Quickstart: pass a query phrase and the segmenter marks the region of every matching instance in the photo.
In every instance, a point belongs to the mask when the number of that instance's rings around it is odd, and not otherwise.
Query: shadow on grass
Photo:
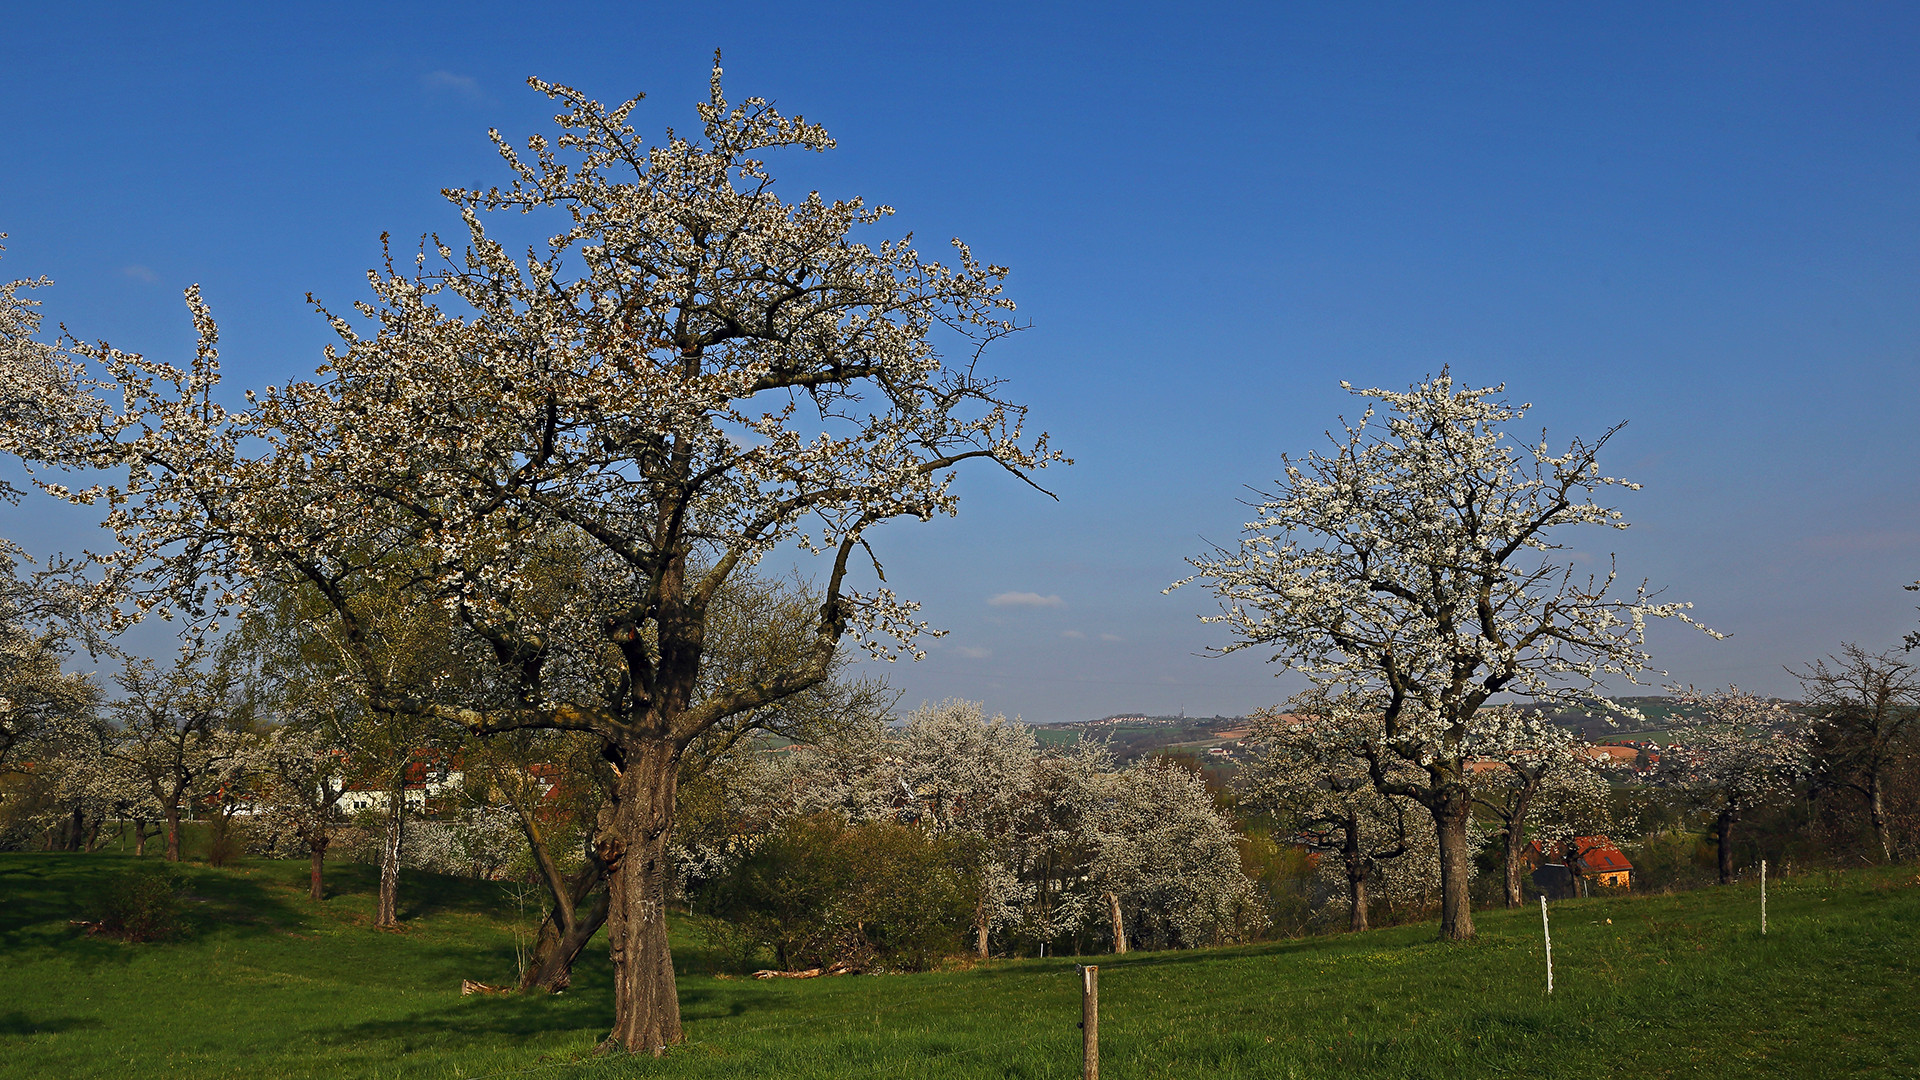
[[[105,1024],[95,1017],[48,1017],[36,1020],[21,1010],[0,1014],[0,1037],[11,1036],[23,1036],[47,1033],[60,1033],[81,1029],[102,1028]]]
[[[15,958],[56,952],[82,962],[125,963],[141,949],[157,947],[87,937],[76,923],[115,876],[140,865],[158,863],[159,859],[98,854],[34,855],[0,855],[0,952]],[[179,877],[181,929],[171,940],[191,940],[210,933],[267,934],[306,924],[307,915],[276,898],[262,882],[189,864],[172,864]]]

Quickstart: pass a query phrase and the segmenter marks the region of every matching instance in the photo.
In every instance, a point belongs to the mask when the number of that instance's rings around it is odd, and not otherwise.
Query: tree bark
[[[665,881],[668,845],[677,781],[678,750],[668,738],[641,737],[624,747],[625,766],[615,787],[613,845],[602,845],[609,864],[609,940],[615,987],[615,1021],[607,1043],[632,1052],[663,1053],[665,1047],[684,1041],[665,918]]]
[[[330,839],[323,831],[317,835],[308,838],[310,853],[310,899],[316,902],[324,900],[323,862],[326,849],[329,845]]]
[[[378,898],[377,926],[396,929],[399,925],[397,914],[397,894],[405,815],[404,786],[389,792],[385,834],[383,840],[381,873]]]
[[[134,817],[133,822],[133,827],[135,842],[135,857],[144,857],[148,841],[159,833],[158,829],[149,829],[150,822],[140,817]]]
[[[1505,883],[1506,905],[1509,909],[1521,906],[1525,859],[1524,833],[1516,823],[1509,823],[1505,845]]]
[[[572,967],[591,940],[608,919],[611,905],[609,891],[601,890],[592,894],[591,903],[583,909],[577,907],[570,925],[563,928],[550,918],[543,923],[534,951],[520,985],[521,990],[539,989],[558,994],[569,988]]]
[[[1367,887],[1367,875],[1364,868],[1350,867],[1349,872],[1350,904],[1350,931],[1364,931],[1369,929],[1369,901]]]
[[[561,876],[552,862],[542,839],[535,852],[554,901],[541,925],[519,985],[522,990],[541,989],[558,994],[570,986],[571,969],[581,952],[608,918],[610,903],[607,891],[599,887],[607,880],[607,865],[596,856],[571,876]],[[593,903],[585,911],[580,908],[591,896]]]
[[[1732,834],[1736,816],[1732,810],[1722,810],[1717,817],[1716,826],[1718,853],[1718,866],[1719,880],[1721,884],[1730,884],[1734,881],[1733,863]]]
[[[1119,954],[1127,954],[1128,948],[1121,905],[1116,892],[1109,890],[1104,894],[1108,904],[1114,942],[1114,953]]]
[[[1469,849],[1468,830],[1471,807],[1465,796],[1444,796],[1430,808],[1434,818],[1438,837],[1442,891],[1440,936],[1445,940],[1468,940],[1475,935],[1469,890],[1472,854]]]
[[[990,942],[989,929],[984,916],[976,920],[976,949],[978,956],[984,959],[990,956]]]
[[[1883,791],[1878,768],[1870,769],[1868,776],[1870,817],[1876,837],[1883,852],[1883,861],[1887,863],[1893,862],[1889,828],[1884,809]]]
[[[181,818],[178,804],[162,807],[165,836],[165,861],[178,863],[181,859]]]

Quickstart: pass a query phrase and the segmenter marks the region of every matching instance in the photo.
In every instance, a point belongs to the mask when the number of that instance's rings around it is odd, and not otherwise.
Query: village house
[[[1528,858],[1534,869],[1531,877],[1535,886],[1551,899],[1564,899],[1587,894],[1591,885],[1622,889],[1631,887],[1632,864],[1607,837],[1573,837],[1565,845],[1551,854],[1544,852],[1537,841],[1529,845]]]

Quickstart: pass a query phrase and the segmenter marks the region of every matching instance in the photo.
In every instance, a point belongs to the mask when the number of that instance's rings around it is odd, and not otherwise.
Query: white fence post
[[[1760,863],[1760,927],[1763,937],[1767,932],[1766,891],[1767,879],[1767,863],[1763,858]]]
[[[1553,974],[1551,952],[1551,941],[1548,914],[1547,898],[1544,894],[1540,897],[1541,903],[1543,931],[1543,938],[1545,945],[1547,992],[1550,996],[1553,991]]]

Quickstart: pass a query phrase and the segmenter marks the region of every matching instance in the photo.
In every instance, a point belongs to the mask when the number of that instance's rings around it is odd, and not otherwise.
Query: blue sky
[[[1886,648],[1916,624],[1920,498],[1914,478],[1920,357],[1920,9],[1898,5],[1365,6],[925,5],[335,4],[311,6],[37,5],[9,12],[0,50],[0,230],[12,233],[0,274],[56,277],[46,309],[81,335],[168,357],[192,350],[180,288],[200,281],[222,324],[227,372],[236,388],[310,371],[328,334],[303,295],[341,306],[361,293],[383,229],[404,240],[458,224],[437,190],[503,178],[485,129],[523,138],[553,111],[522,83],[533,74],[615,100],[645,90],[639,128],[691,127],[713,48],[723,48],[730,92],[766,96],[827,126],[841,146],[826,156],[775,161],[784,189],[884,200],[931,247],[955,235],[1014,271],[1008,288],[1031,326],[991,359],[1078,465],[1053,477],[1058,503],[994,475],[968,477],[958,520],[888,525],[873,537],[893,584],[950,632],[921,663],[886,670],[909,702],[959,695],[1040,722],[1133,710],[1237,713],[1281,699],[1296,685],[1251,655],[1209,660],[1204,592],[1160,593],[1207,542],[1235,539],[1248,495],[1352,406],[1337,384],[1404,386],[1447,363],[1467,381],[1504,382],[1556,441],[1628,420],[1607,464],[1647,488],[1620,501],[1634,529],[1584,540],[1732,636],[1718,643],[1674,628],[1656,632],[1656,659],[1677,681],[1791,692],[1783,669],[1850,641]],[[92,542],[75,519],[33,506],[4,512],[3,532],[40,551]],[[1017,592],[1058,602],[993,605]]]

